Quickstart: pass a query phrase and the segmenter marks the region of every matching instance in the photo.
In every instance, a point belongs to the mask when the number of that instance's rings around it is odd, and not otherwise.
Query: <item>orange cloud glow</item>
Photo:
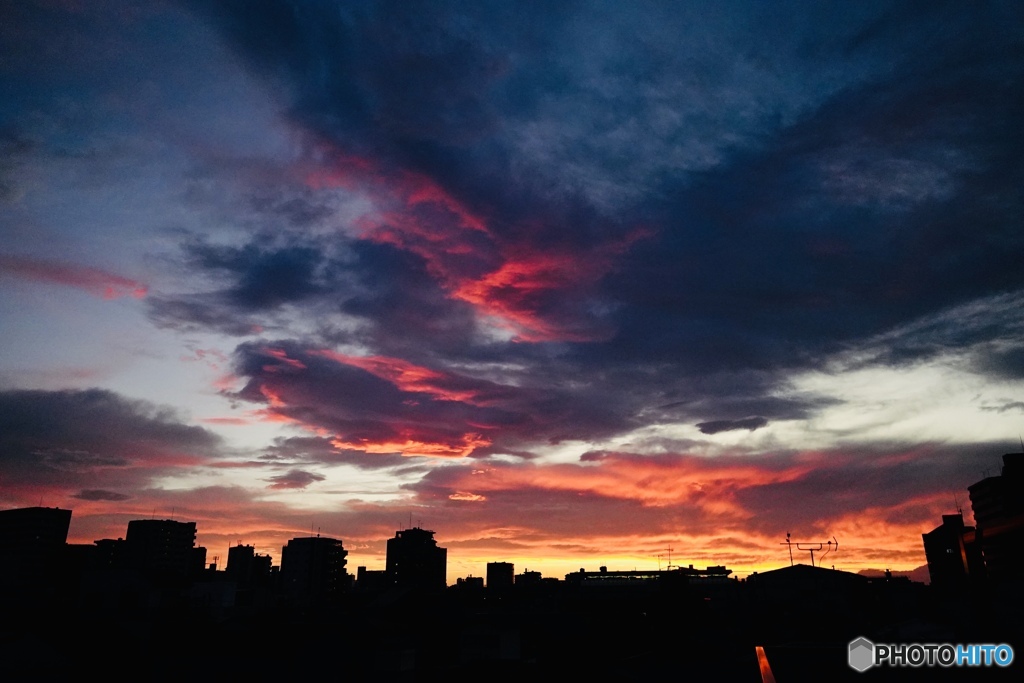
[[[448,442],[426,441],[409,438],[401,440],[375,442],[370,440],[346,441],[336,438],[331,441],[332,445],[339,450],[355,450],[370,453],[386,454],[397,453],[408,456],[452,457],[457,458],[469,456],[478,448],[490,445],[491,441],[476,434],[467,433],[462,436],[460,441]]]
[[[448,496],[450,500],[474,502],[478,502],[487,501],[486,497],[475,493],[459,491]]]

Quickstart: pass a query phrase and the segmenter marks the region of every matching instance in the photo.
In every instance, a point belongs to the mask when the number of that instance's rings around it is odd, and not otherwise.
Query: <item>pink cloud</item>
[[[5,256],[0,256],[0,270],[17,277],[32,281],[73,287],[108,300],[129,296],[135,298],[144,298],[147,293],[147,286],[137,281],[99,269],[70,263]]]

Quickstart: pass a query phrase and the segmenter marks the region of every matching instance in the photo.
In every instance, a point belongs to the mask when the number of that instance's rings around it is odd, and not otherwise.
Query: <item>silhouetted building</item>
[[[228,577],[236,582],[242,588],[263,584],[269,580],[272,563],[271,555],[263,555],[256,553],[253,546],[237,544],[236,546],[229,547],[227,565],[225,570]]]
[[[205,547],[200,554],[195,544],[196,530],[196,522],[180,522],[172,520],[132,520],[128,524],[125,542],[130,568],[147,575],[163,578],[182,578],[199,573],[203,570],[205,562]]]
[[[415,527],[410,529],[397,531],[395,537],[387,540],[386,559],[386,571],[391,582],[395,585],[402,587],[433,590],[446,588],[446,567],[447,549],[438,547],[433,537],[434,532]]]
[[[542,577],[541,572],[537,571],[533,571],[526,569],[522,574],[515,575],[514,583],[517,587],[541,585]],[[584,571],[582,568],[580,571]]]
[[[465,590],[482,590],[484,587],[484,577],[475,577],[471,575],[464,578],[456,578],[456,586]]]
[[[72,512],[66,509],[38,507],[0,510],[0,604],[12,605],[56,597],[55,583],[61,575],[66,557],[66,543]]]
[[[514,583],[514,564],[507,562],[488,562],[486,568],[486,588],[494,590],[506,590],[511,588]]]
[[[283,547],[280,572],[283,591],[291,601],[298,603],[330,602],[340,597],[348,587],[350,578],[346,570],[347,554],[340,539],[317,536],[294,538]]]
[[[596,573],[583,569],[565,576],[566,583],[589,587],[601,587],[650,586],[671,581],[677,581],[685,583],[719,583],[728,582],[731,571],[723,566],[710,566],[703,570],[690,567],[679,567],[663,570],[640,570],[610,571],[602,565]]]
[[[127,569],[129,565],[129,559],[127,542],[123,539],[100,539],[93,542],[97,549],[94,555],[94,568],[102,570],[120,570]]]
[[[364,566],[357,567],[356,588],[361,591],[368,592],[376,592],[385,590],[391,585],[388,579],[388,573],[384,570],[369,570]]]
[[[30,507],[0,511],[0,545],[3,549],[12,548],[26,549],[31,548],[51,548],[63,546],[67,540],[72,511],[58,508]]]
[[[962,514],[942,515],[943,524],[932,531],[922,535],[931,584],[936,590],[946,593],[958,593],[966,591],[973,585],[979,585],[984,576],[980,547],[975,541],[975,528],[964,525]]]
[[[1001,475],[986,478],[968,487],[976,526],[975,537],[981,549],[987,578],[991,584],[998,585],[1008,582],[1020,583],[1024,578],[1024,453],[1004,454]]]

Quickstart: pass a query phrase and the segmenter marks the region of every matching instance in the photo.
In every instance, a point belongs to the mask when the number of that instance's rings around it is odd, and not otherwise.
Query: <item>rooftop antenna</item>
[[[819,566],[822,566],[822,561],[827,554],[833,550],[838,550],[838,543],[834,536],[831,540],[827,542],[827,549],[825,553],[819,559]],[[813,563],[813,553],[812,555],[812,565]]]
[[[785,541],[779,544],[787,545],[790,553],[791,566],[793,567],[792,546],[796,544],[798,551],[805,551],[810,553],[811,563],[812,567],[816,566],[814,562],[814,553],[827,547],[825,554],[821,556],[822,558],[830,552],[838,549],[838,543],[834,537],[830,540],[826,542],[808,543],[810,542],[792,542],[789,531]]]
[[[961,507],[959,504],[958,499],[956,494],[954,492],[954,500],[956,509],[958,513],[961,517],[963,516],[963,512]]]

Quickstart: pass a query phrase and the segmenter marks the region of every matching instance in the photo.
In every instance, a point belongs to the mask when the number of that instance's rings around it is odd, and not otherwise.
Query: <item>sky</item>
[[[193,520],[211,563],[240,541],[278,560],[288,539],[313,533],[343,539],[350,567],[384,568],[384,541],[409,525],[431,529],[448,554],[449,578],[483,574],[489,560],[558,577],[575,569],[726,565],[738,576],[789,564],[785,541],[840,544],[822,563],[839,569],[912,571],[925,564],[921,536],[961,506],[971,521],[967,486],[999,471],[1002,454],[1021,450],[1024,402],[1024,6],[1017,2],[439,2],[0,0],[0,506],[71,508],[70,542],[122,537],[132,518]]]

